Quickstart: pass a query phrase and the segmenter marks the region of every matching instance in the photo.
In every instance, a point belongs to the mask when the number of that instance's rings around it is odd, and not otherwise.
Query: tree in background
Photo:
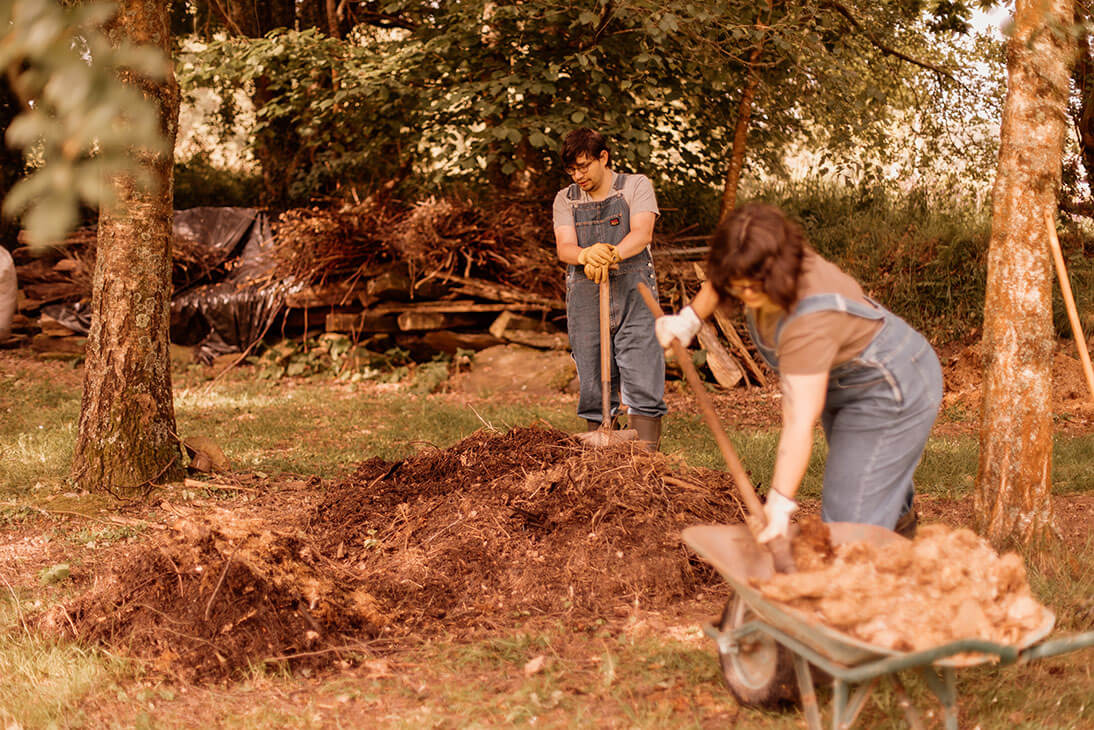
[[[616,141],[616,162],[674,182],[713,187],[738,177],[744,164],[743,133],[748,132],[752,165],[775,170],[787,145],[807,143],[855,153],[865,145],[877,150],[893,139],[893,112],[928,108],[924,96],[949,84],[945,73],[954,66],[944,42],[965,29],[966,3],[851,2],[757,3],[746,0],[666,6],[652,0],[593,0],[586,2],[468,0],[455,3],[402,2],[385,5],[386,13],[366,13],[367,3],[338,3],[344,17],[361,23],[334,36],[321,23],[294,30],[276,30],[253,38],[259,26],[227,25],[247,32],[210,43],[188,58],[180,75],[186,87],[215,87],[225,102],[226,129],[234,123],[232,95],[243,88],[256,104],[255,155],[271,173],[273,203],[330,194],[349,181],[366,188],[407,183],[428,189],[451,182],[484,185],[516,195],[539,196],[562,182],[556,159],[559,138],[576,125],[596,126]],[[917,60],[942,57],[938,64]]]
[[[135,147],[132,151],[141,173],[153,183],[147,190],[139,186],[136,173],[116,170],[108,177],[114,201],[100,211],[96,262],[92,290],[92,323],[86,348],[83,399],[73,465],[73,482],[92,491],[128,492],[158,480],[171,481],[183,475],[180,446],[176,435],[169,362],[169,306],[171,290],[172,186],[173,152],[180,94],[172,71],[152,77],[131,69],[118,69],[120,79],[159,109],[160,131],[167,146]],[[171,40],[168,7],[157,0],[123,0],[104,28],[114,47],[130,42],[169,52]]]
[[[983,340],[985,363],[979,461],[974,500],[977,529],[998,546],[1016,542],[1028,544],[1047,538],[1054,524],[1051,497],[1052,403],[1051,366],[1055,342],[1051,313],[1052,268],[1045,215],[1055,211],[1067,117],[1070,66],[1075,44],[1068,30],[1073,18],[1072,0],[1017,0],[1012,34],[1007,46],[1008,87],[1002,122],[998,171],[993,194],[993,218],[989,252]]]

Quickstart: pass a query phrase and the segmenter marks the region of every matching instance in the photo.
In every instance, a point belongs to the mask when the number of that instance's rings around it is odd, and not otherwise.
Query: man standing
[[[652,450],[659,447],[664,403],[665,362],[663,352],[655,336],[654,319],[635,287],[642,281],[656,294],[656,282],[650,250],[654,225],[659,213],[652,184],[644,175],[615,173],[610,167],[610,151],[603,135],[582,127],[569,133],[562,144],[562,163],[573,184],[559,191],[554,201],[553,216],[558,258],[567,265],[567,315],[569,339],[580,382],[578,415],[586,419],[589,431],[600,427],[602,418],[600,370],[599,317],[599,284],[604,280],[610,283],[611,379],[611,414],[614,419],[621,402],[628,407],[629,425]]]

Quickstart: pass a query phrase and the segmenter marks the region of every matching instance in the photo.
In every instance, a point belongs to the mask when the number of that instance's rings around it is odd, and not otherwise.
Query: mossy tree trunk
[[[998,169],[993,194],[993,218],[989,252],[983,340],[985,371],[980,436],[980,453],[974,500],[977,529],[997,546],[1033,543],[1049,537],[1053,523],[1051,496],[1051,367],[1054,343],[1051,309],[1052,266],[1044,213],[1055,210],[1060,179],[1062,148],[1066,128],[1069,68],[1075,46],[1066,30],[1073,16],[1072,0],[1017,0],[1013,35],[1008,44],[1008,90],[1003,114]]]
[[[179,94],[173,71],[166,78],[157,82],[122,71],[124,81],[137,87],[159,107],[166,145],[163,151],[133,150],[141,165],[155,183],[151,191],[139,190],[129,175],[110,179],[116,198],[115,206],[100,213],[92,294],[92,323],[87,345],[82,406],[72,474],[76,484],[91,491],[130,492],[149,483],[182,478],[181,448],[176,437],[169,364],[169,307],[171,291],[172,187],[173,149],[177,128]],[[152,45],[170,53],[169,5],[153,0],[122,0],[107,30],[112,40]]]

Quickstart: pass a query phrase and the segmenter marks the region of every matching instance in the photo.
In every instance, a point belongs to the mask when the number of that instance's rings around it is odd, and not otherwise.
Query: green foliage
[[[185,161],[176,163],[174,169],[174,208],[183,209],[202,206],[236,206],[247,207],[255,205],[257,201],[256,191],[260,189],[259,176],[245,172],[240,172],[213,166],[202,156],[196,155]]]
[[[591,126],[609,135],[617,167],[645,172],[656,180],[709,187],[722,183],[742,86],[753,69],[758,79],[749,140],[749,160],[761,168],[776,169],[789,144],[815,143],[846,155],[881,150],[897,136],[891,124],[900,110],[939,113],[942,99],[958,118],[975,90],[959,90],[942,75],[918,68],[879,49],[882,45],[955,67],[970,57],[944,47],[967,15],[966,3],[848,3],[854,22],[823,1],[765,7],[745,0],[665,6],[652,0],[499,3],[475,0],[445,4],[405,2],[387,8],[392,14],[413,19],[403,31],[362,26],[344,42],[316,31],[274,31],[262,38],[215,38],[185,56],[179,70],[184,88],[212,87],[220,93],[225,131],[238,120],[235,93],[241,89],[256,104],[254,151],[269,175],[284,175],[290,200],[333,193],[346,184],[367,189],[410,181],[424,188],[455,180],[541,194],[565,183],[557,158],[563,136],[576,126]],[[927,126],[922,137],[929,146],[938,129]]]
[[[370,381],[385,383],[400,383],[408,381],[411,393],[423,395],[434,391],[449,377],[451,357],[445,354],[438,354],[429,362],[415,364],[407,351],[397,347],[390,348],[381,353],[356,343],[345,334],[326,333],[316,338],[303,341],[285,340],[266,348],[260,355],[249,358],[250,362],[258,367],[258,377],[262,379],[278,379],[286,377],[332,376],[349,382]]]
[[[921,187],[902,193],[882,184],[861,185],[814,178],[803,181],[773,184],[750,191],[748,197],[764,200],[782,208],[803,224],[809,240],[821,255],[839,264],[862,284],[865,290],[938,344],[966,337],[982,323],[990,220],[988,202],[963,192],[955,186]]]
[[[121,174],[135,175],[139,184],[148,185],[133,157],[132,149],[164,150],[157,109],[134,88],[122,84],[117,73],[123,70],[150,78],[163,78],[168,69],[162,54],[156,49],[126,45],[114,47],[97,28],[114,14],[112,6],[94,1],[63,10],[54,0],[3,0],[0,4],[0,39],[0,67],[9,71],[12,87],[25,107],[6,130],[6,144],[31,153],[37,168],[13,187],[2,205],[5,216],[21,216],[32,246],[55,244],[78,224],[81,204],[93,207],[109,203],[110,186],[102,183],[107,176]]]

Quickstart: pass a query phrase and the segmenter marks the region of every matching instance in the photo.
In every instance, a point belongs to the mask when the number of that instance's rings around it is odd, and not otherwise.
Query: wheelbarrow
[[[1046,641],[1055,623],[1055,615],[1045,608],[1042,622],[1017,645],[1005,645],[981,639],[964,639],[916,652],[902,652],[870,644],[821,623],[794,608],[771,601],[749,583],[751,579],[766,580],[775,574],[772,555],[759,547],[745,525],[694,526],[683,530],[683,541],[720,573],[734,589],[717,626],[707,625],[704,632],[715,640],[726,684],[737,699],[746,706],[768,707],[793,698],[794,682],[810,730],[822,730],[821,714],[814,688],[811,666],[829,675],[833,683],[831,727],[835,730],[851,729],[881,677],[891,682],[910,728],[920,730],[925,727],[921,714],[909,699],[897,673],[907,669],[918,671],[942,707],[945,730],[958,730],[955,672],[958,668],[991,662],[1003,665],[1028,662],[1094,646],[1094,631]],[[852,523],[829,523],[832,543],[866,542],[880,547],[905,538],[884,528]]]

